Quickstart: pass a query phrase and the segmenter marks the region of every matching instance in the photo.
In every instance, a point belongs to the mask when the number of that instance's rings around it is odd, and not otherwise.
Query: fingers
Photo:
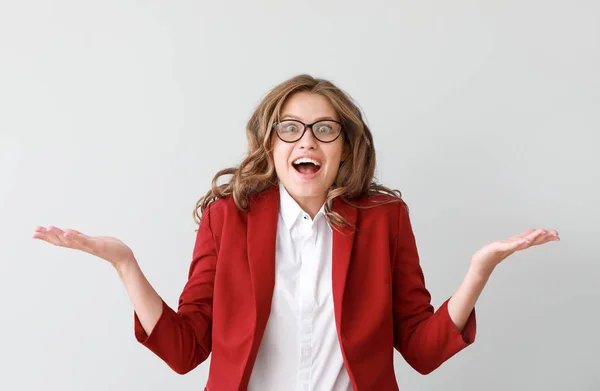
[[[89,252],[93,250],[93,244],[90,237],[79,232],[79,231],[68,229],[64,231],[54,226],[50,226],[46,228],[42,227],[37,227],[34,231],[33,238],[43,240],[54,245],[58,246],[71,248]]]
[[[509,238],[508,240],[520,239],[526,237],[526,236],[531,234],[537,230],[533,229],[529,229],[520,233]]]
[[[536,229],[529,229],[504,241],[505,245],[504,247],[508,249],[512,252],[526,249],[532,246],[539,245],[552,241],[558,241],[560,238],[556,230]]]
[[[59,246],[64,246],[65,243],[61,236],[63,232],[59,229],[53,226],[46,227],[48,228],[40,227],[36,227],[33,237],[39,239],[43,240],[52,244]]]
[[[538,229],[526,236],[525,237],[530,243],[531,246],[543,244],[551,241],[555,241],[560,240],[557,230]]]
[[[535,229],[529,229],[500,242],[499,240],[496,250],[499,251],[510,251],[512,252],[525,249],[535,245],[539,245],[551,241],[555,241],[560,240],[557,230]]]

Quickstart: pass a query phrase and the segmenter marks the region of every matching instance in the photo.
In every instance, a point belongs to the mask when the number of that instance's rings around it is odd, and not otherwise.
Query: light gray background
[[[133,339],[132,308],[115,272],[103,260],[30,239],[35,225],[55,225],[119,237],[133,248],[147,277],[166,301],[174,307],[185,282],[195,236],[192,212],[195,202],[207,190],[215,171],[238,163],[245,152],[244,124],[266,90],[292,75],[305,72],[332,79],[359,102],[373,131],[378,157],[378,174],[383,183],[402,190],[410,206],[427,282],[436,308],[457,288],[466,271],[471,254],[484,244],[535,227],[558,228],[563,241],[513,255],[494,273],[478,304],[478,333],[476,342],[427,377],[415,373],[397,354],[396,369],[400,390],[600,390],[598,290],[599,157],[600,47],[600,3],[593,1],[404,1],[218,2],[178,1],[1,1],[0,15],[0,390],[200,390],[206,381],[208,361],[187,376],[179,376]]]

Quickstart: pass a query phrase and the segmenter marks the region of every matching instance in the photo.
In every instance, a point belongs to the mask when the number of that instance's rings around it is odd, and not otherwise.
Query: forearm
[[[491,274],[492,270],[471,265],[466,275],[461,284],[454,294],[450,299],[448,303],[448,312],[452,321],[460,332],[462,332],[473,309]]]
[[[119,276],[125,288],[139,320],[147,335],[151,333],[158,321],[162,313],[162,299],[150,284],[144,275],[135,258],[133,258],[116,267]]]
[[[133,305],[135,313],[134,324],[135,337],[138,341],[148,348],[164,361],[176,372],[180,374],[187,373],[209,357],[212,347],[212,336],[210,331],[212,312],[212,289],[208,289],[207,284],[195,284],[208,274],[213,274],[198,268],[181,295],[182,305],[178,307],[179,311],[175,311],[167,305],[150,284],[143,274],[137,262],[133,260],[117,267],[118,273]],[[206,259],[202,266],[211,261]]]

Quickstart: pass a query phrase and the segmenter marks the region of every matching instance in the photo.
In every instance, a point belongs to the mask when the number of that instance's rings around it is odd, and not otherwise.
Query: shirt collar
[[[291,196],[285,188],[281,182],[279,183],[280,201],[280,213],[288,230],[291,228],[300,215],[306,214],[295,200]],[[315,217],[315,221],[320,215],[324,215],[324,204]]]

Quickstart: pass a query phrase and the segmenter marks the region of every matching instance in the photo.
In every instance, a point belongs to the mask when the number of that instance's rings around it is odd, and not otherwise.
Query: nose
[[[316,149],[318,144],[318,141],[314,136],[312,132],[312,127],[307,127],[305,132],[301,139],[298,141],[298,145],[302,148],[311,149]]]

